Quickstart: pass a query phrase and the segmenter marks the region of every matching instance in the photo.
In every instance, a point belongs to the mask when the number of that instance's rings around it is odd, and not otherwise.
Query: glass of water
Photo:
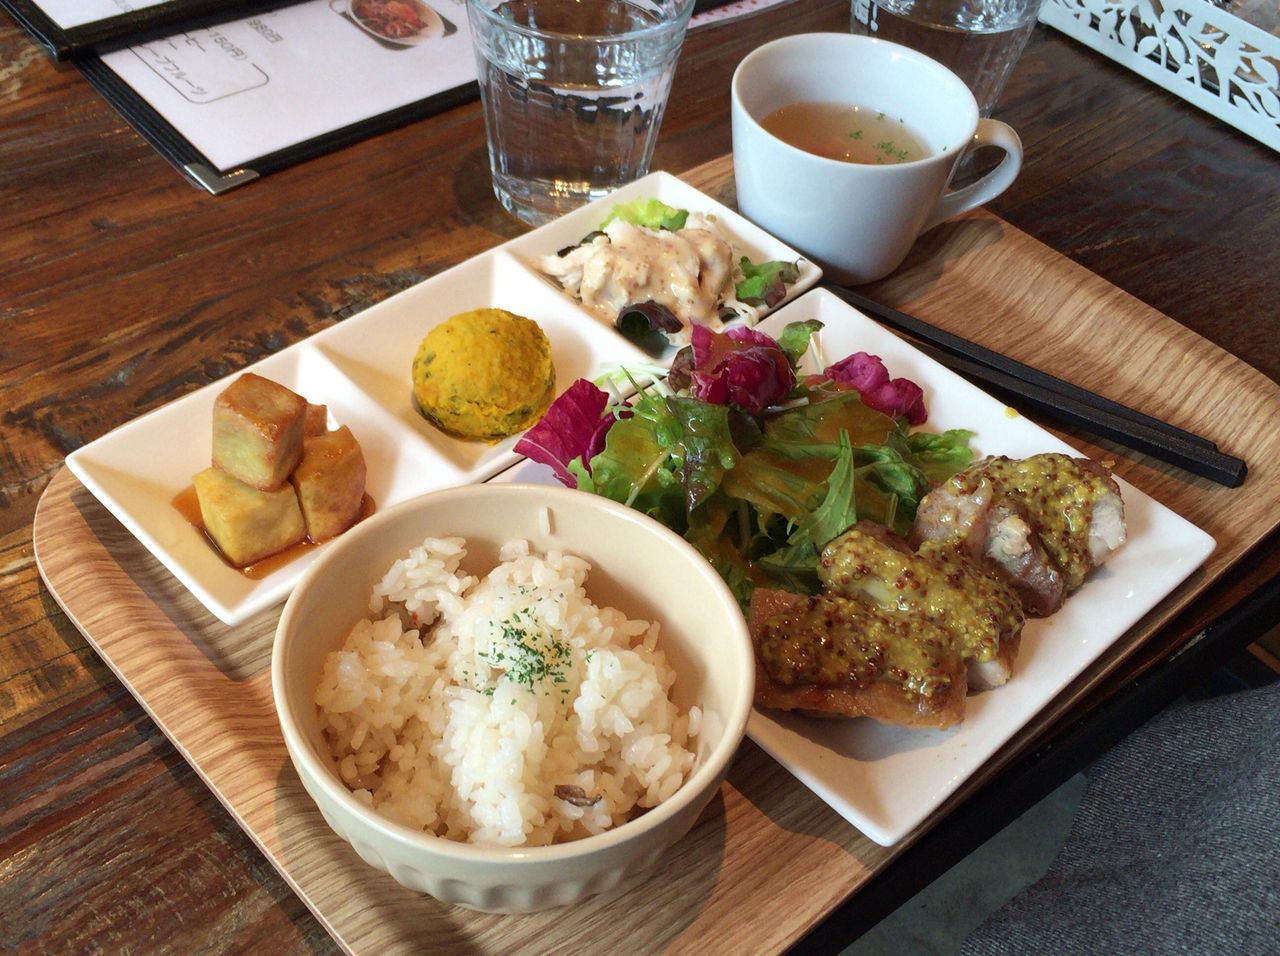
[[[527,223],[542,224],[647,173],[694,0],[468,0],[495,195],[506,209]]]
[[[1014,65],[1020,56],[1036,23],[1043,0],[852,0],[852,32],[876,37],[901,44],[923,53],[951,69],[968,85],[978,104],[980,116],[989,117]]]

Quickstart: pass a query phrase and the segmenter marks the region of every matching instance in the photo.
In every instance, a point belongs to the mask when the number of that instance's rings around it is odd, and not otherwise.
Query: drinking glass
[[[507,210],[528,223],[539,225],[647,174],[693,0],[468,0],[495,195]]]
[[[851,32],[877,37],[910,47],[942,63],[954,72],[969,86],[978,104],[980,116],[989,116],[1036,23],[1043,0],[852,0]]]

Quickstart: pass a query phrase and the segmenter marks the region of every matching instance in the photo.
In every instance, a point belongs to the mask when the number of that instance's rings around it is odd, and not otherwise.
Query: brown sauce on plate
[[[225,564],[251,580],[260,580],[317,547],[319,543],[307,538],[249,565],[238,567],[228,560],[204,526],[195,487],[190,484],[171,499],[171,505],[187,522],[200,531],[209,546]],[[373,514],[377,510],[374,500],[366,493],[362,499],[360,511],[352,527]]]

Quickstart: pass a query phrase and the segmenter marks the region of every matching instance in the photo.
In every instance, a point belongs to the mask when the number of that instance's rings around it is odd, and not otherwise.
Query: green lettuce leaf
[[[957,429],[939,435],[906,432],[906,425],[901,425],[881,444],[869,444],[852,449],[860,487],[875,493],[861,496],[862,517],[878,521],[905,535],[913,521],[920,501],[935,485],[957,472],[972,460],[973,454],[968,444],[973,432]]]
[[[656,404],[642,396],[635,404],[633,414],[615,422],[606,436],[604,449],[591,459],[590,472],[596,493],[635,508],[678,530],[684,527],[683,489],[673,469],[669,437],[665,433],[665,423],[657,412]]]
[[[823,483],[830,467],[819,461],[817,469],[798,467],[806,463],[777,456],[761,447],[741,456],[737,466],[723,476],[721,487],[728,496],[750,504],[758,513],[762,522],[777,514],[789,522],[801,520],[822,501]]]
[[[635,225],[656,230],[661,229],[676,231],[684,227],[690,212],[666,205],[656,198],[640,198],[629,202],[615,204],[607,217],[601,224],[601,229],[617,218]]]
[[[827,481],[825,494],[816,508],[796,522],[783,547],[758,559],[757,566],[768,575],[777,586],[804,593],[816,593],[819,588],[817,565],[824,545],[849,528],[858,518],[853,450],[846,433],[841,432],[836,454],[836,462]]]
[[[854,461],[854,454],[847,433],[840,433],[835,463],[827,480],[826,492],[820,504],[808,515],[797,523],[793,532],[787,541],[791,544],[809,543],[818,552],[828,542],[848,529],[858,518]]]
[[[893,419],[864,405],[856,391],[824,393],[822,400],[792,407],[770,417],[765,423],[762,447],[782,457],[795,458],[819,457],[834,461],[838,450],[839,435],[844,431],[854,445],[885,443],[898,429]]]
[[[755,561],[755,567],[769,579],[767,586],[800,594],[817,594],[822,588],[817,572],[818,553],[807,543],[802,546],[786,546],[772,553],[762,556]],[[747,604],[751,600],[748,593]]]
[[[727,529],[731,518],[736,517],[738,510],[724,494],[715,494],[688,516],[689,524],[684,536],[709,562],[726,582],[745,613],[754,587],[750,562]]]
[[[912,456],[929,480],[935,485],[945,481],[969,465],[975,458],[969,443],[975,433],[964,429],[952,429],[940,434],[917,432],[908,434],[906,440]]]
[[[735,295],[740,301],[752,305],[774,305],[785,297],[785,285],[796,282],[799,276],[798,263],[773,260],[757,264],[752,263],[747,257],[741,257],[739,266],[744,278],[735,285]]]
[[[568,471],[577,481],[577,490],[596,494],[595,482],[583,462],[582,458],[578,457],[569,462],[566,467]]]
[[[728,407],[709,404],[692,398],[673,396],[666,400],[667,410],[679,424],[681,429],[672,450],[673,456],[677,461],[685,494],[686,510],[691,512],[718,489],[725,474],[738,463],[739,455],[731,437]]]
[[[787,356],[794,372],[796,371],[801,360],[808,349],[812,337],[823,327],[823,323],[816,319],[788,323],[777,338],[777,342]]]
[[[685,397],[663,395],[642,389],[631,405],[631,416],[617,420],[607,433],[604,449],[592,459],[590,471],[596,492],[648,513],[679,531],[685,527],[685,517],[717,490],[724,475],[735,466],[739,457],[729,431],[729,409]],[[676,517],[676,504],[683,515]]]

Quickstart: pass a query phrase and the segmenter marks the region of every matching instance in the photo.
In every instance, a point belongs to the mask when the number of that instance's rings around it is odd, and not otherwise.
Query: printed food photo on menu
[[[456,32],[456,26],[420,0],[331,0],[330,8],[371,36],[389,46],[396,47],[412,46],[429,39],[447,36]]]

